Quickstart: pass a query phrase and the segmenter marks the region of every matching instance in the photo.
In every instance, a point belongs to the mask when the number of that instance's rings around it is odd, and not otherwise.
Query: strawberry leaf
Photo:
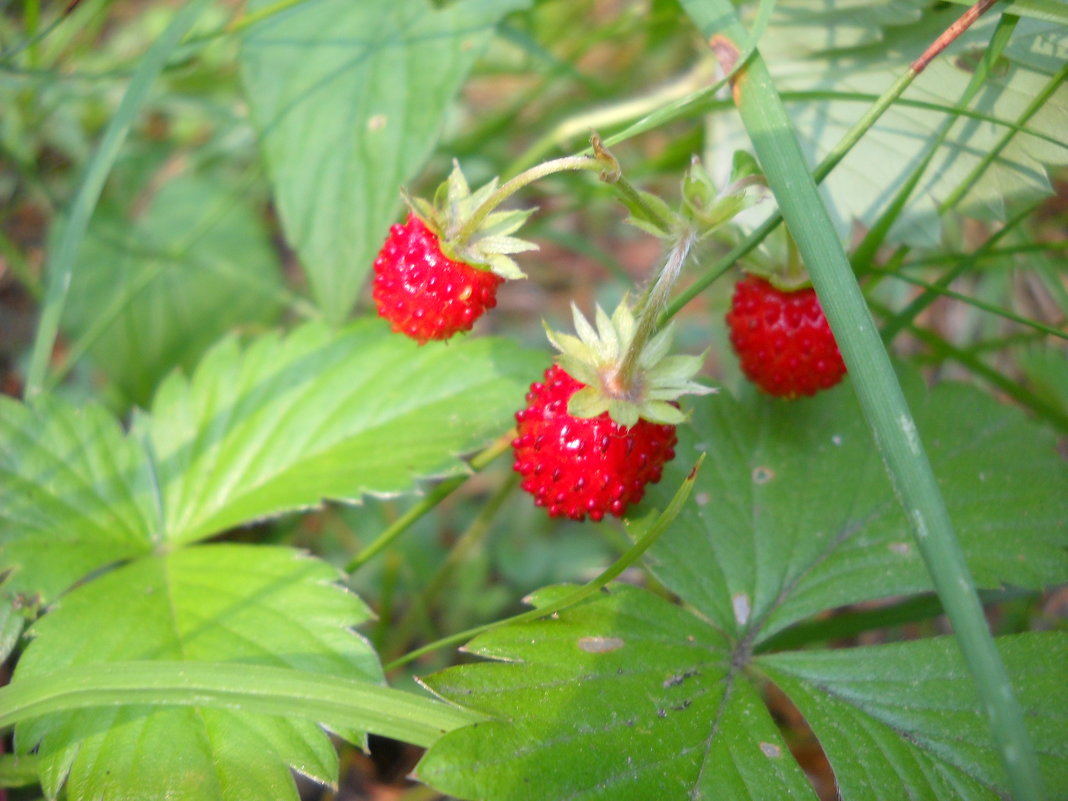
[[[240,59],[243,79],[287,238],[300,255],[314,295],[329,320],[340,323],[349,311],[400,204],[399,189],[420,169],[436,142],[446,110],[470,69],[491,38],[495,24],[505,14],[528,5],[529,0],[462,0],[434,10],[426,0],[328,0],[294,5],[253,25],[245,36]],[[247,5],[251,14],[277,5],[270,0],[254,0]]]
[[[507,429],[514,409],[519,407],[530,379],[545,362],[544,354],[522,350],[508,341],[485,339],[419,346],[407,338],[391,334],[383,321],[368,319],[338,334],[312,323],[284,337],[264,336],[242,351],[232,339],[210,352],[190,381],[175,374],[162,387],[140,433],[152,442],[163,499],[166,539],[188,543],[250,520],[318,504],[325,499],[356,502],[366,493],[391,494],[411,490],[415,478],[454,475],[466,469],[456,456],[476,449]]]
[[[728,631],[751,633],[757,642],[814,613],[855,602],[933,589],[850,387],[842,386],[813,398],[789,402],[750,394],[742,404],[725,394],[693,400],[692,425],[679,430],[678,458],[665,469],[663,484],[649,488],[650,503],[661,507],[700,451],[708,456],[695,488],[695,502],[681,512],[672,531],[651,549],[655,572],[667,586]],[[1051,434],[1028,421],[1019,410],[999,404],[984,393],[962,384],[943,384],[928,393],[914,380],[906,381],[906,394],[970,567],[980,588],[997,588],[1005,584],[1036,589],[1068,578],[1064,502],[1068,473]]]
[[[148,490],[151,480],[145,455],[138,441],[126,437],[110,413],[94,403],[79,408],[44,394],[28,405],[0,396],[0,574],[7,573],[2,587],[6,595],[24,595],[21,605],[48,601],[79,579],[104,565],[146,552],[151,546],[150,535],[154,513]]]
[[[538,622],[506,626],[477,637],[465,650],[495,661],[454,667],[426,678],[426,684],[443,697],[495,719],[450,732],[432,746],[415,771],[420,779],[453,796],[476,801],[531,801],[548,797],[581,799],[654,798],[664,801],[816,798],[761,697],[769,675],[801,710],[830,756],[844,801],[909,798],[919,801],[998,801],[1007,789],[980,703],[953,640],[945,638],[875,648],[753,656],[751,637],[730,638],[708,621],[643,590],[618,585],[596,598]],[[1068,752],[1062,738],[1068,702],[1059,668],[1068,654],[1068,636],[1045,634],[1004,638],[1000,643],[1035,742],[1052,798],[1068,791]],[[533,595],[534,606],[542,608],[568,591],[554,586]]]
[[[776,654],[756,659],[757,665],[791,698],[815,733],[832,765],[843,799],[893,799],[906,797],[929,799],[1004,799],[1007,781],[972,682],[953,638],[940,638],[874,647]],[[1013,690],[1026,712],[1049,797],[1063,797],[1068,787],[1068,746],[1062,733],[1068,728],[1068,685],[1064,683],[1063,666],[1068,663],[1068,636],[1040,633],[1001,638],[997,641],[1013,682]],[[893,775],[897,785],[886,786],[873,779]]]
[[[603,799],[631,798],[688,799],[706,794],[723,799],[774,798],[815,799],[798,765],[787,757],[788,750],[753,684],[732,667],[730,645],[719,632],[684,610],[646,592],[621,585],[592,601],[562,612],[551,620],[504,627],[479,636],[464,650],[500,661],[452,668],[427,678],[424,683],[443,697],[497,718],[493,721],[456,730],[435,743],[416,769],[420,780],[459,798],[500,801],[539,801],[546,798]],[[531,599],[535,606],[546,606],[569,589],[554,587],[538,591]]]
[[[383,681],[375,653],[351,628],[370,616],[362,601],[334,583],[337,570],[290,549],[259,546],[221,545],[178,550],[137,560],[70,591],[58,606],[30,629],[34,638],[18,662],[14,681],[86,665],[133,660],[221,661],[296,668],[304,672],[360,678],[377,685]],[[139,798],[147,787],[167,787],[168,798],[181,799],[297,798],[289,767],[325,784],[336,780],[338,758],[327,736],[316,724],[293,717],[279,718],[224,708],[139,706],[133,704],[46,715],[16,726],[16,749],[23,754],[36,747],[43,790],[54,798],[66,780],[70,798]],[[360,743],[361,733],[341,732]]]
[[[313,323],[286,335],[264,334],[243,349],[230,338],[208,353],[191,379],[173,373],[160,388],[150,414],[139,416],[128,438],[104,409],[89,405],[83,412],[45,397],[31,407],[0,398],[0,571],[11,570],[5,591],[51,598],[93,570],[119,560],[148,553],[162,542],[190,542],[248,522],[333,499],[356,502],[366,493],[393,494],[411,491],[416,479],[457,474],[467,469],[457,456],[477,449],[507,429],[531,378],[544,366],[545,356],[495,339],[476,339],[419,347],[405,337],[392,335],[380,320],[366,320],[338,333]]]

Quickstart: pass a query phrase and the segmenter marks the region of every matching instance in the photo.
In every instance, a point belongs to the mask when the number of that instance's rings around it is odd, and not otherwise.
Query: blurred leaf
[[[695,502],[681,512],[672,532],[649,550],[659,580],[727,631],[752,634],[756,642],[816,612],[860,601],[931,590],[930,580],[851,390],[847,384],[813,398],[786,402],[753,393],[742,404],[725,393],[693,401],[692,425],[679,430],[678,458],[666,468],[662,484],[649,488],[650,503],[662,507],[699,451],[709,456],[695,486]],[[914,379],[905,382],[906,394],[974,578],[981,588],[998,588],[1004,583],[1037,589],[1068,578],[1065,523],[1068,469],[1058,454],[1054,436],[1030,421],[1016,408],[1001,405],[979,390],[961,384],[944,384],[927,393]]]
[[[545,357],[541,352],[525,351],[505,340],[470,338],[420,346],[403,336],[391,334],[383,320],[360,321],[337,335],[320,324],[307,324],[286,336],[270,335],[258,339],[243,351],[232,338],[210,351],[190,380],[175,373],[164,383],[140,432],[152,442],[164,513],[163,536],[173,542],[190,542],[251,520],[316,505],[325,499],[357,502],[364,493],[387,494],[412,491],[415,479],[456,474],[466,469],[456,456],[477,449],[507,430],[531,379],[544,367]]]
[[[1019,366],[1038,395],[1052,406],[1068,414],[1068,352],[1064,347],[1053,345],[1044,348],[1032,347],[1021,350],[1017,356]]]
[[[942,638],[873,647],[818,652],[808,651],[758,657],[756,663],[790,698],[815,733],[834,770],[841,797],[846,800],[908,799],[997,801],[1006,798],[1007,781],[973,682],[953,638]],[[1044,633],[1001,638],[997,641],[1013,682],[1013,691],[1024,708],[1050,798],[1063,798],[1068,791],[1068,691],[1063,666],[1068,663],[1068,636]]]
[[[834,95],[858,92],[877,95],[889,87],[908,66],[962,11],[955,6],[925,12],[923,0],[902,0],[887,5],[858,0],[828,5],[820,0],[784,0],[779,3],[760,45],[779,90],[827,92],[828,98],[793,102],[787,106],[803,149],[813,166],[835,146],[864,110],[864,105]],[[1004,125],[964,118],[957,122],[889,235],[889,241],[935,247],[940,241],[939,203],[960,185],[1049,83],[1050,76],[1062,68],[1068,47],[1068,30],[1047,22],[1029,19],[1020,21],[1006,54],[1011,58],[999,66],[973,104],[971,110],[999,119]],[[931,133],[944,118],[941,112],[897,105],[890,108],[823,183],[822,194],[840,234],[846,239],[855,221],[871,226],[923,156]],[[1068,110],[1068,86],[1062,83],[1025,126],[1046,138],[1017,133],[956,208],[962,213],[990,220],[1004,219],[1004,201],[1009,198],[1025,201],[1051,194],[1044,164],[1068,164],[1068,148],[1061,133]],[[998,14],[992,13],[971,28],[917,78],[904,97],[954,107],[958,102],[974,70],[974,59],[987,45]],[[745,133],[732,113],[713,117],[706,161],[718,176],[727,172],[732,151],[748,146]],[[771,210],[752,211],[750,221],[766,216]]]
[[[46,603],[74,582],[104,565],[146,552],[151,546],[150,537],[154,516],[148,491],[150,480],[143,451],[137,441],[126,438],[111,414],[96,404],[77,408],[44,394],[28,405],[0,396],[0,574],[10,570],[3,583],[4,594],[24,594]]]
[[[350,629],[370,616],[362,601],[333,582],[339,576],[333,568],[290,549],[222,544],[181,550],[140,559],[71,591],[57,608],[33,625],[33,640],[18,663],[14,681],[82,665],[131,660],[225,661],[296,668],[307,672],[361,678],[376,685],[383,681],[375,652]],[[46,715],[15,727],[17,752],[26,754],[37,745],[42,786],[54,798],[66,779],[69,799],[143,799],[146,788],[166,788],[169,799],[297,799],[289,767],[324,784],[336,781],[337,757],[330,740],[317,724],[293,717],[272,717],[216,707],[167,707],[128,705]]]
[[[254,25],[245,36],[241,57],[242,75],[264,151],[283,225],[307,272],[315,298],[330,322],[337,323],[347,315],[400,206],[399,188],[414,176],[434,148],[448,105],[493,34],[493,27],[503,15],[528,5],[530,0],[461,0],[432,11],[425,0],[325,0],[297,5]],[[250,14],[271,7],[272,0],[254,0],[247,5]]]
[[[461,666],[430,676],[424,683],[445,698],[498,719],[456,730],[435,743],[416,769],[419,778],[442,791],[461,798],[498,801],[540,801],[545,798],[606,799],[630,798],[669,799],[815,799],[798,765],[787,757],[787,748],[753,684],[732,667],[730,645],[717,631],[687,612],[642,590],[619,585],[592,601],[570,609],[549,620],[504,627],[479,636],[464,650],[500,661]],[[535,606],[544,606],[570,591],[566,586],[539,590],[532,599]]]
[[[64,327],[71,337],[89,339],[91,357],[133,404],[146,405],[160,380],[177,365],[189,370],[216,339],[237,327],[271,322],[280,310],[282,284],[278,260],[270,244],[268,232],[247,201],[220,179],[186,173],[163,183],[148,199],[146,209],[120,209],[104,204],[96,212],[76,263],[64,316]]]
[[[727,638],[714,624],[643,590],[618,585],[595,599],[538,622],[506,626],[477,637],[465,650],[495,661],[453,667],[425,679],[427,685],[446,699],[496,719],[450,732],[432,746],[417,768],[418,777],[451,796],[479,801],[532,801],[545,798],[603,799],[653,798],[665,801],[816,798],[761,697],[764,676],[769,675],[801,710],[830,756],[844,801],[911,798],[920,801],[995,801],[1006,796],[1006,783],[972,682],[951,638],[851,650],[752,656],[753,637]],[[1046,634],[1001,639],[1054,798],[1068,790],[1068,753],[1063,736],[1068,699],[1060,668],[1068,654],[1068,637]],[[552,586],[533,595],[534,606],[544,607],[568,591]]]

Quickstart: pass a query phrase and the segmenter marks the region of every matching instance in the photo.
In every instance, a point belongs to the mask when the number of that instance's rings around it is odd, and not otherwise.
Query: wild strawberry
[[[751,275],[738,282],[726,319],[732,344],[746,376],[766,392],[777,397],[792,399],[834,386],[847,371],[834,338],[814,290],[810,288],[787,292],[776,288],[765,279]]]
[[[509,254],[536,249],[535,245],[510,235],[522,225],[530,211],[488,212],[484,205],[497,188],[496,178],[473,194],[457,165],[446,183],[437,192],[434,204],[416,197],[408,201],[412,210],[405,224],[394,224],[374,263],[373,295],[379,315],[387,319],[394,331],[401,332],[423,344],[430,340],[446,340],[458,332],[471,330],[473,323],[488,309],[496,305],[496,289],[507,278],[525,277]]]
[[[497,286],[505,280],[493,272],[450,259],[442,253],[437,236],[414,214],[409,214],[406,224],[395,224],[374,263],[375,273],[373,295],[379,314],[390,322],[393,331],[402,333],[422,343],[432,340],[444,340],[461,331],[467,331],[486,310],[495,306]]]
[[[550,515],[582,520],[587,516],[600,521],[607,512],[620,517],[630,504],[638,503],[643,497],[646,485],[660,480],[664,464],[674,458],[677,439],[674,426],[658,424],[642,419],[629,428],[614,422],[606,411],[593,418],[575,417],[568,413],[567,404],[574,393],[584,387],[557,364],[545,371],[544,383],[533,383],[527,396],[528,407],[516,413],[519,436],[514,440],[515,470],[523,476],[522,488],[534,495],[536,504],[547,508]]]
[[[527,395],[528,407],[516,413],[518,436],[512,441],[515,456],[514,469],[524,477],[521,486],[552,516],[600,520],[607,514],[622,516],[629,505],[640,502],[647,484],[660,481],[663,465],[675,457],[676,425],[686,419],[674,401],[683,394],[714,391],[690,380],[702,362],[699,357],[667,356],[671,330],[664,330],[641,349],[635,376],[621,382],[620,368],[635,334],[634,318],[625,300],[611,318],[597,308],[597,331],[575,310],[578,338],[549,331],[550,341],[561,350],[560,363],[546,370],[543,382],[535,382]]]

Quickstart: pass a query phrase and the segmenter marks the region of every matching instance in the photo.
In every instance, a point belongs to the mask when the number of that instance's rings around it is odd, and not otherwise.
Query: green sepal
[[[533,209],[492,211],[479,221],[476,229],[460,241],[460,235],[471,220],[498,189],[498,179],[494,178],[476,191],[472,191],[458,163],[454,161],[453,169],[448,178],[435,191],[433,203],[421,198],[404,197],[410,209],[439,237],[441,250],[446,257],[478,269],[490,271],[506,279],[518,279],[527,277],[511,255],[538,250],[537,244],[513,236],[533,213]]]
[[[639,413],[642,418],[658,424],[678,425],[687,421],[688,415],[683,412],[676,406],[671,403],[660,400],[650,399],[640,406]]]
[[[770,195],[764,178],[754,158],[747,151],[735,151],[730,181],[723,189],[719,190],[699,159],[695,155],[682,183],[683,208],[689,218],[697,225],[699,236],[706,236],[745,210],[767,199]]]
[[[594,386],[586,386],[574,393],[568,401],[568,413],[574,417],[583,418],[594,418],[609,410],[609,401]]]
[[[635,197],[620,192],[619,198],[631,213],[626,222],[637,227],[646,232],[663,239],[671,239],[682,222],[678,214],[664,201],[658,196],[643,190],[636,190]],[[665,228],[664,221],[669,221],[670,225]]]
[[[624,298],[610,317],[599,305],[595,307],[594,325],[572,304],[576,336],[554,331],[545,326],[548,339],[559,352],[558,363],[571,376],[585,386],[573,394],[568,404],[568,413],[576,417],[591,418],[607,412],[616,423],[629,428],[642,419],[663,424],[676,425],[686,420],[685,414],[674,403],[684,394],[706,394],[717,391],[692,380],[705,360],[703,356],[669,355],[673,327],[667,326],[645,344],[637,360],[637,368],[628,386],[620,386],[620,370],[638,330],[638,323],[628,300]]]
[[[765,279],[777,289],[784,292],[795,292],[812,286],[810,278],[791,235],[786,225],[779,225],[764,240],[759,247],[749,253],[742,261],[740,265],[745,272]]]

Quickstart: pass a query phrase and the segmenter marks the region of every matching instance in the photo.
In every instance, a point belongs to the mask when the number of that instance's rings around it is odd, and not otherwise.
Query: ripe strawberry
[[[674,458],[677,439],[674,425],[657,424],[641,419],[629,428],[614,422],[606,411],[593,418],[575,417],[568,413],[567,404],[574,393],[585,386],[556,364],[545,371],[544,383],[535,382],[526,397],[529,406],[516,413],[519,434],[513,442],[515,456],[514,469],[523,476],[522,488],[534,495],[536,505],[546,507],[551,516],[583,520],[588,515],[595,521],[601,520],[607,512],[620,517],[629,505],[641,501],[647,484],[660,481],[664,464]]]
[[[531,385],[526,408],[516,413],[518,436],[512,441],[515,456],[514,469],[523,476],[522,488],[535,496],[535,504],[546,507],[551,516],[600,520],[607,514],[622,516],[629,505],[641,501],[646,485],[660,480],[664,464],[674,458],[675,426],[686,419],[674,401],[683,394],[700,394],[714,391],[691,380],[701,363],[701,357],[668,355],[671,331],[668,327],[644,344],[637,342],[635,317],[625,300],[611,317],[597,308],[597,330],[575,309],[576,337],[548,331],[550,340],[561,352],[559,363],[546,370],[543,381]],[[634,373],[627,378],[622,367],[633,343],[637,352]]]
[[[430,340],[446,340],[458,332],[471,330],[473,323],[488,309],[496,305],[496,289],[505,279],[525,277],[509,255],[535,249],[535,245],[512,236],[529,215],[529,211],[488,212],[486,204],[495,205],[496,178],[473,194],[457,165],[446,183],[439,188],[434,203],[418,198],[408,199],[411,210],[406,223],[393,226],[374,263],[373,295],[379,315],[387,319],[394,331],[401,332],[423,344]]]
[[[751,275],[738,282],[726,319],[730,332],[730,339],[745,375],[767,393],[790,400],[802,395],[810,395],[837,384],[846,372],[839,350],[814,290],[810,288],[787,292],[777,289],[765,279]]]
[[[429,340],[444,340],[461,331],[468,331],[483,313],[496,305],[496,290],[504,279],[493,272],[450,259],[442,253],[438,238],[416,215],[410,213],[406,223],[394,225],[374,264],[375,273],[373,295],[379,314],[390,322],[393,331],[401,332],[423,344]]]

